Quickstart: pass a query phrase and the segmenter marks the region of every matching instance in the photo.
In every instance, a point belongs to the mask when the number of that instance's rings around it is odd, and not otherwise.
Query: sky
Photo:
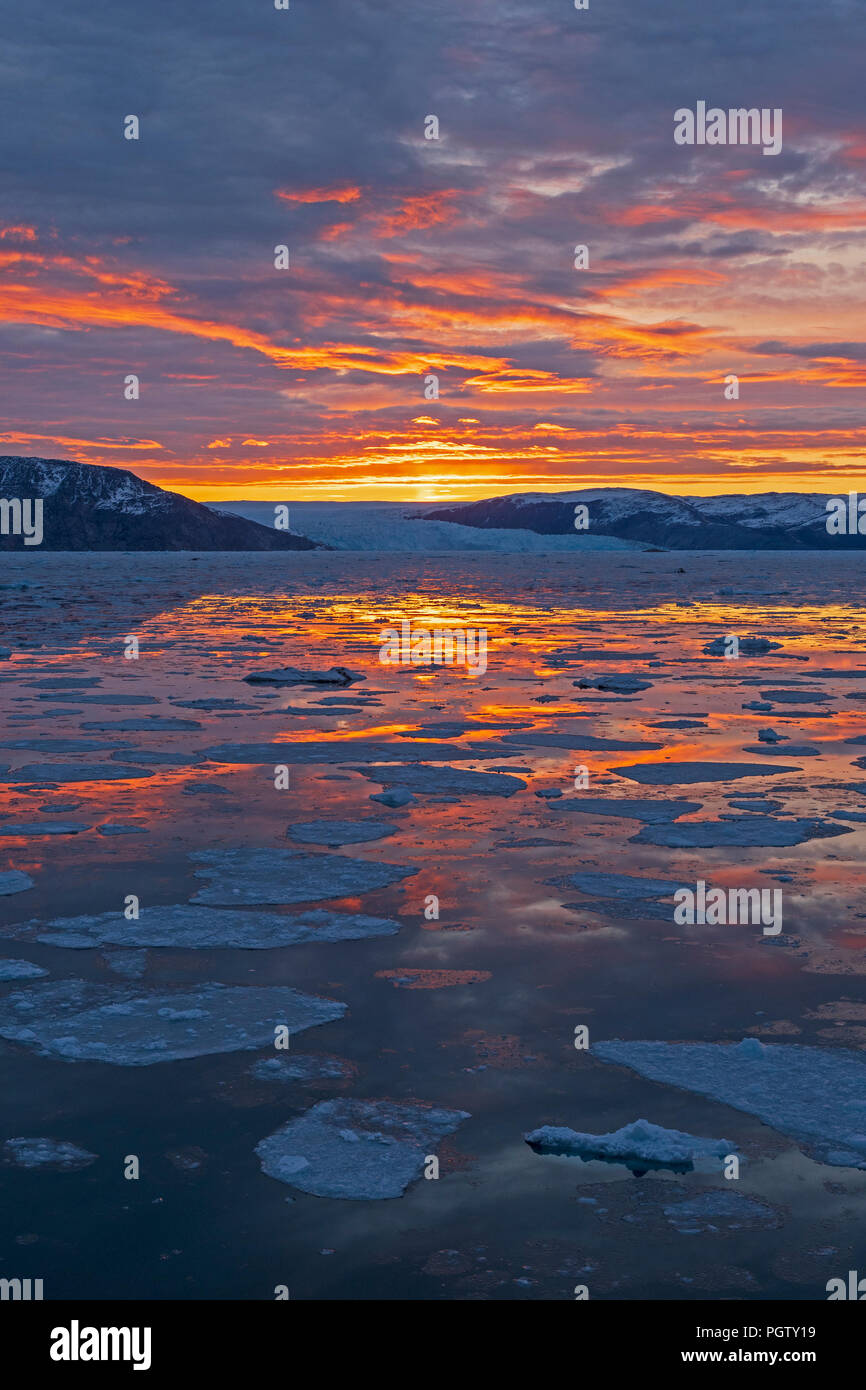
[[[116,466],[196,499],[433,500],[616,485],[690,494],[849,490],[861,482],[866,376],[865,0],[593,0],[581,11],[569,0],[291,0],[287,10],[265,0],[0,0],[0,451]],[[773,156],[758,145],[675,143],[675,111],[709,107],[782,110],[782,150]],[[128,115],[138,116],[139,139],[125,139]],[[127,399],[129,375],[139,377],[139,399]],[[277,246],[288,247],[288,269],[276,268]],[[575,246],[587,246],[588,264],[575,267]]]

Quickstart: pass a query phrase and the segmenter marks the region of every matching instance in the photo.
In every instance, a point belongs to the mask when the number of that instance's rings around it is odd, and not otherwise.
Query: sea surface
[[[617,1299],[824,1299],[826,1281],[866,1267],[866,1166],[836,1162],[807,1133],[810,1095],[795,1097],[804,1118],[797,1134],[693,1089],[661,1083],[591,1052],[609,1039],[819,1048],[830,1072],[842,1054],[866,1061],[866,768],[866,630],[861,555],[607,551],[569,554],[31,554],[4,558],[0,572],[0,776],[0,870],[26,873],[34,886],[0,897],[0,958],[30,962],[48,974],[0,981],[0,1035],[11,995],[32,991],[30,1037],[0,1037],[0,1277],[43,1278],[45,1298],[272,1299],[280,1286],[294,1299],[526,1300]],[[263,949],[44,943],[45,923],[114,913],[119,923],[188,901],[208,886],[197,852],[286,850],[411,869],[383,887],[335,899],[326,864],[313,899],[244,908],[285,916],[324,909],[391,920],[391,934]],[[144,1065],[126,1064],[122,1005],[109,1037],[112,1060],[76,1059],[75,1033],[46,1055],[40,1037],[58,1037],[50,988],[68,979],[137,996],[205,987],[287,987],[347,1006],[340,1016],[293,1035],[287,1054],[266,1043]],[[321,1102],[343,1098],[468,1112],[434,1147],[439,1178],[416,1175],[396,1198],[318,1196],[263,1173],[256,1145]],[[730,1144],[742,1161],[735,1181],[699,1166],[687,1172],[536,1154],[523,1136],[545,1124],[603,1136],[637,1120]],[[584,872],[781,890],[785,921],[773,936],[754,923],[677,925],[671,900],[613,882],[587,892],[570,879]],[[488,669],[381,664],[382,632],[407,620],[416,629],[484,629]],[[800,830],[800,843],[676,847],[657,828],[754,815]],[[292,825],[370,819],[394,828],[385,839],[335,846],[290,838]],[[345,687],[248,685],[246,674],[288,667],[363,675]],[[10,1138],[45,1138],[87,1151],[87,1167],[15,1159]],[[437,770],[405,808],[370,801],[403,764]],[[653,801],[662,821],[578,811],[581,798]],[[677,764],[762,764],[760,775],[677,782]],[[780,644],[736,659],[702,650],[729,634]],[[618,770],[658,764],[672,781],[646,783]],[[297,1061],[299,1075],[271,1079],[261,1062]],[[637,676],[645,689],[603,689],[611,674]],[[495,777],[448,785],[447,768]],[[674,798],[697,804],[674,820],[663,807]],[[336,1168],[351,1166],[349,1141],[334,1148]]]

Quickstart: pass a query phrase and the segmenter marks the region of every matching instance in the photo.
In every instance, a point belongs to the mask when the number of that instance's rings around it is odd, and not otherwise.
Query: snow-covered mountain
[[[144,481],[125,470],[38,457],[0,456],[0,502],[42,502],[42,539],[38,545],[26,545],[22,534],[14,534],[15,514],[8,506],[0,516],[0,550],[105,551],[224,551],[309,550],[316,545],[305,537],[276,530],[239,516],[222,514],[187,498]]]
[[[678,497],[647,490],[623,488],[597,488],[555,493],[520,493],[424,511],[424,518],[432,524],[448,522],[470,528],[531,531],[548,536],[603,537],[677,550],[718,549],[866,549],[866,535],[827,534],[827,495],[778,493],[700,497]],[[582,504],[588,509],[588,528],[575,532],[575,507]]]

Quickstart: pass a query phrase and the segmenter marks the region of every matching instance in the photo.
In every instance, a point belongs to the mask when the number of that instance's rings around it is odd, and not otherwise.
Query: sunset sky
[[[866,424],[865,0],[592,0],[586,12],[565,0],[295,0],[282,12],[269,0],[0,0],[3,34],[0,91],[0,353],[2,357],[2,451],[114,465],[198,499],[466,499],[517,491],[623,484],[684,494],[857,488]],[[783,109],[783,151],[767,157],[759,146],[676,146],[673,112],[697,105]],[[124,377],[140,376],[140,400],[124,400]],[[724,400],[724,377],[740,376],[740,400]],[[440,400],[424,400],[424,376],[439,376]],[[124,117],[140,117],[140,140],[124,139]],[[274,246],[289,246],[290,269],[274,269]],[[589,269],[574,269],[575,245],[589,246]],[[440,140],[423,138],[428,115],[439,117]]]

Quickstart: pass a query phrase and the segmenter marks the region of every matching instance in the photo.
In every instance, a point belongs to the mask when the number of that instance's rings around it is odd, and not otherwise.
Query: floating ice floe
[[[107,837],[130,834],[149,833],[148,829],[142,825],[107,822],[97,827],[98,834]]]
[[[329,685],[346,686],[366,678],[363,674],[355,673],[344,667],[333,667],[327,670],[315,671],[306,671],[290,667],[272,670],[252,672],[243,678],[246,683],[276,685],[280,686],[307,685]]]
[[[101,741],[85,739],[73,739],[28,738],[3,742],[0,747],[12,750],[38,751],[42,753],[79,753],[128,749],[128,745],[114,741]]]
[[[73,1061],[99,1061],[122,1066],[145,1066],[161,1062],[264,1047],[273,1044],[276,1027],[285,1026],[290,1034],[342,1017],[347,1005],[330,999],[307,995],[283,986],[237,987],[211,983],[194,988],[144,992],[132,986],[91,984],[77,979],[55,983],[41,982],[0,998],[0,1037],[28,1046],[42,1056]]]
[[[323,820],[290,825],[286,833],[292,839],[301,843],[320,844],[331,846],[368,842],[391,836],[397,833],[397,827],[390,823],[370,819],[357,821],[339,820]]]
[[[17,870],[0,872],[0,896],[7,896],[33,888],[34,882],[28,874]]]
[[[260,904],[287,904],[355,896],[390,885],[418,872],[417,867],[324,854],[308,854],[298,851],[265,848],[206,851],[193,852],[190,859],[205,866],[196,871],[196,877],[212,879],[211,883],[192,897],[191,902],[215,905]]]
[[[195,720],[155,716],[139,719],[130,718],[117,721],[93,721],[83,722],[80,726],[83,730],[90,731],[139,732],[167,732],[196,730],[202,727],[201,723]]]
[[[640,1119],[610,1133],[599,1135],[578,1132],[566,1127],[544,1126],[525,1135],[525,1142],[538,1154],[578,1158],[586,1162],[597,1160],[623,1164],[638,1176],[652,1169],[668,1169],[681,1173],[694,1170],[697,1160],[715,1160],[720,1167],[727,1156],[736,1151],[730,1140],[699,1138],[680,1131],[665,1128]]]
[[[3,958],[0,962],[0,981],[45,977],[49,972],[44,968],[26,960]]]
[[[112,753],[112,758],[119,761],[130,760],[136,763],[161,766],[180,767],[195,765],[201,762],[203,754],[196,752],[190,753],[126,749],[123,753]],[[136,775],[153,775],[140,773]]]
[[[402,785],[383,792],[371,794],[368,800],[379,802],[391,808],[399,808],[414,803],[415,799],[410,790]]]
[[[120,949],[103,952],[103,957],[108,968],[114,973],[129,979],[138,979],[143,976],[146,968],[148,955],[147,951],[143,949]]]
[[[745,763],[672,761],[666,762],[614,766],[610,770],[617,775],[645,785],[664,785],[720,782],[756,776],[766,776],[801,771],[800,767],[767,763]]]
[[[781,1224],[777,1211],[766,1203],[730,1190],[706,1192],[694,1197],[665,1206],[663,1210],[665,1218],[681,1234],[709,1234],[759,1228],[765,1229],[777,1227]]]
[[[79,692],[69,693],[52,693],[40,694],[37,700],[55,703],[88,704],[112,706],[117,705],[150,705],[159,702],[156,696],[148,695],[120,694],[83,694]]]
[[[629,694],[635,693],[652,687],[653,682],[642,679],[631,673],[611,673],[595,678],[582,678],[571,683],[580,688]]]
[[[582,892],[589,893],[597,893],[603,897],[613,897],[634,898],[667,896],[675,892],[682,886],[680,881],[666,880],[587,870],[569,875],[568,881]]]
[[[72,822],[53,821],[17,823],[7,822],[0,824],[0,837],[37,837],[53,835],[73,835],[86,831],[91,828],[88,824]]]
[[[787,847],[800,844],[812,839],[828,838],[850,833],[852,828],[836,823],[806,818],[782,820],[760,815],[745,815],[722,820],[647,826],[631,839],[633,843],[646,843],[675,848],[711,848],[727,846]]]
[[[327,741],[298,740],[272,744],[230,744],[213,746],[203,750],[203,756],[214,762],[243,765],[314,764],[437,762],[466,759],[473,761],[485,756],[503,756],[503,749],[500,742],[462,747],[456,744],[408,741],[385,743],[352,740]]]
[[[751,656],[764,654],[774,649],[780,648],[783,644],[763,637],[745,636],[737,639],[739,656]],[[726,655],[729,649],[730,638],[726,636],[720,636],[707,643],[702,649],[703,654],[716,655]]]
[[[276,1057],[258,1060],[251,1069],[251,1074],[258,1080],[288,1083],[294,1081],[336,1080],[344,1079],[352,1075],[353,1069],[350,1064],[336,1057],[309,1055],[297,1055],[292,1057]]]
[[[517,747],[546,746],[591,751],[655,751],[665,746],[656,742],[635,740],[623,740],[615,738],[594,737],[583,732],[577,725],[573,732],[565,733],[547,732],[543,731],[505,735],[501,740],[502,745],[512,745]]]
[[[145,778],[154,775],[140,767],[124,766],[116,763],[106,764],[45,764],[25,765],[3,775],[0,780],[10,783],[56,782],[61,783],[96,782]]]
[[[405,1103],[341,1099],[320,1102],[260,1142],[256,1148],[264,1173],[311,1195],[356,1200],[373,1200],[400,1197],[410,1183],[420,1177],[433,1145],[456,1130],[469,1112]]]
[[[77,949],[105,945],[202,949],[273,949],[292,945],[343,941],[389,936],[400,930],[400,923],[392,919],[322,910],[290,915],[256,911],[211,910],[205,907],[183,904],[167,906],[151,906],[143,909],[138,920],[128,921],[117,912],[57,919],[49,922],[26,922],[8,932],[16,939],[35,940],[40,943]]]
[[[805,690],[801,688],[790,688],[788,689],[764,690],[760,691],[762,700],[774,703],[789,703],[793,704],[816,703],[823,703],[836,698],[832,695],[822,691],[810,690]]]
[[[610,1041],[593,1044],[590,1052],[601,1061],[624,1065],[650,1079],[706,1096],[759,1118],[765,1124],[789,1136],[819,1161],[838,1166],[866,1168],[866,1053],[791,1044],[764,1044],[753,1037],[738,1043],[674,1043],[650,1041]]]
[[[70,1142],[41,1137],[36,1138],[15,1137],[0,1144],[0,1161],[9,1166],[35,1170],[77,1171],[87,1167],[97,1160],[98,1156]]]
[[[415,794],[453,793],[458,795],[473,794],[509,797],[526,788],[526,784],[522,779],[510,774],[471,771],[448,767],[436,767],[398,765],[389,767],[359,767],[355,769],[370,779],[383,785],[394,784]]]
[[[789,743],[787,748],[776,747],[759,744],[744,746],[743,751],[750,753],[775,756],[788,756],[805,757],[820,756],[821,750],[813,745]]]
[[[639,820],[650,824],[674,821],[680,817],[701,809],[703,804],[691,801],[671,799],[663,800],[654,800],[639,798],[600,798],[573,796],[556,805],[556,811],[567,811],[573,813]]]

